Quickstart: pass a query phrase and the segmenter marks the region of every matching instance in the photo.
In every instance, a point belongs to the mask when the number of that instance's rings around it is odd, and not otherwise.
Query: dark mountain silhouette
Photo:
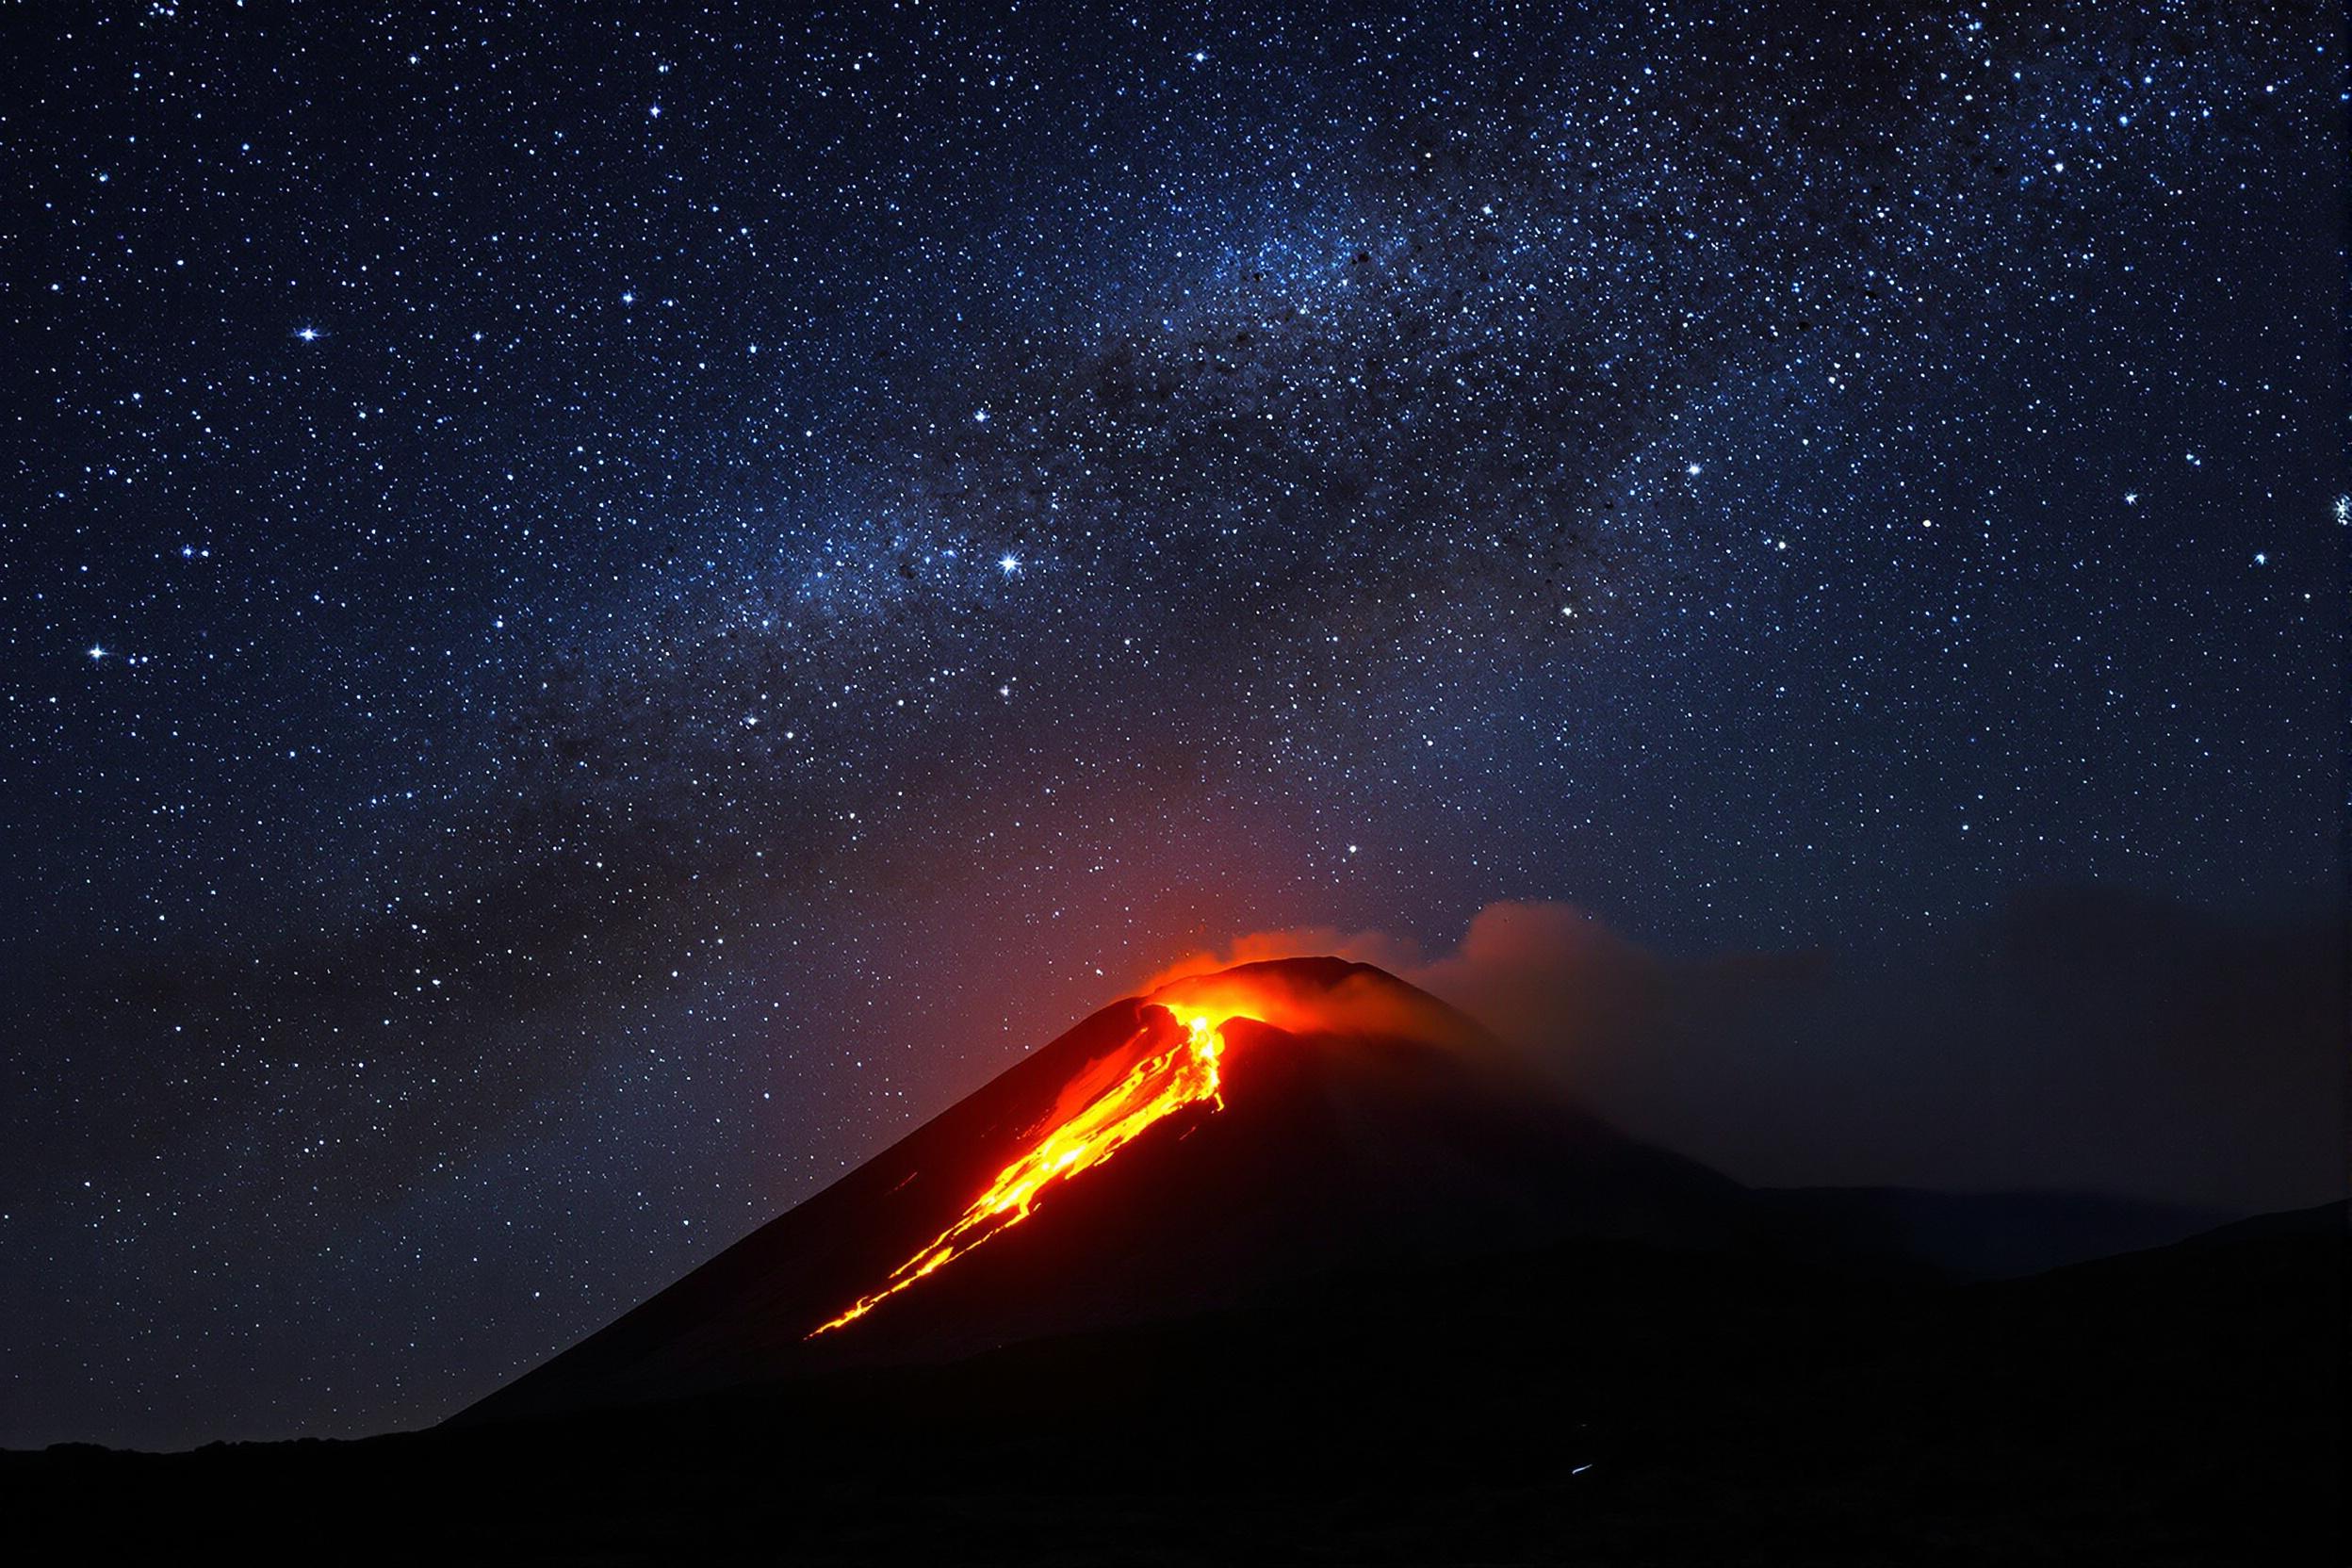
[[[1288,1280],[1528,1250],[1571,1238],[1632,1240],[1737,1256],[1776,1255],[1848,1274],[2001,1279],[2180,1239],[2218,1217],[2165,1205],[2085,1194],[1956,1195],[1891,1188],[1747,1190],[1693,1162],[1618,1134],[1463,1015],[1380,970],[1329,957],[1245,965],[1104,1007],[857,1169],[582,1343],[460,1415],[470,1423],[666,1400],[865,1365],[935,1363],[1049,1335],[1135,1324],[1249,1302]],[[1199,1011],[1225,1026],[1219,1102],[1184,1104],[1144,1130],[1114,1156],[1041,1194],[1032,1214],[835,1331],[810,1336],[923,1250],[1041,1133],[1113,1085],[1138,1056],[1182,1040],[1182,1014]]]
[[[1717,1248],[1752,1245],[1762,1233],[1741,1187],[1694,1163],[1624,1136],[1575,1103],[1470,1021],[1377,968],[1332,959],[1282,959],[1178,983],[1159,1001],[1129,997],[1103,1008],[899,1142],[599,1332],[465,1413],[471,1422],[662,1399],[863,1364],[936,1361],[1057,1332],[1129,1324],[1245,1301],[1275,1283],[1315,1274],[1524,1249],[1580,1234]],[[1031,1216],[835,1332],[808,1337],[941,1233],[1043,1128],[1109,1083],[1137,1052],[1182,1037],[1162,1003],[1194,997],[1224,1025],[1221,1108],[1197,1102],[1171,1113],[1105,1162],[1043,1193]],[[1259,1015],[1226,1021],[1228,1007]]]
[[[2073,1263],[2165,1245],[2214,1227],[2224,1217],[2212,1211],[2100,1194],[2049,1192],[1964,1194],[1899,1187],[1757,1189],[1756,1201],[1824,1244],[1915,1260],[1959,1280],[2019,1278]]]

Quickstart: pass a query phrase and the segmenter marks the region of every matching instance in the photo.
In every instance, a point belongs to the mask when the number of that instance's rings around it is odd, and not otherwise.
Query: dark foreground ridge
[[[1312,1281],[1247,1309],[1016,1347],[942,1367],[867,1370],[675,1405],[337,1444],[229,1445],[172,1457],[74,1449],[0,1456],[11,1537],[41,1554],[96,1560],[140,1551],[196,1560],[720,1561],[1883,1563],[2060,1561],[2330,1563],[2341,1561],[2344,1210],[2340,1204],[2276,1225],[1990,1284],[1868,1284],[1792,1265],[1744,1263],[1625,1242],[1588,1242],[1432,1269]]]

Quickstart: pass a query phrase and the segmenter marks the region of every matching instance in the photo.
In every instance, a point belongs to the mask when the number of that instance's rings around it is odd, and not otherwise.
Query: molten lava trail
[[[1028,1217],[1045,1187],[1105,1162],[1152,1125],[1183,1107],[1204,1102],[1221,1110],[1219,1062],[1225,1044],[1221,1029],[1203,1015],[1184,1020],[1185,1036],[1165,1050],[1145,1056],[1119,1082],[1040,1135],[1036,1142],[1006,1167],[951,1226],[892,1272],[879,1288],[806,1335],[811,1338],[854,1322],[883,1301]],[[1137,1037],[1149,1037],[1150,1024]]]

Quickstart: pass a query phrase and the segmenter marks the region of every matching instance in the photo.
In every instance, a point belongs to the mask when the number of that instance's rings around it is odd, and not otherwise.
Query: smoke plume
[[[1325,952],[1378,965],[1451,1004],[1523,1049],[1618,1124],[1761,1185],[1896,1184],[1959,1190],[2058,1189],[2114,1193],[2240,1213],[2300,1205],[2342,1196],[2344,1165],[2341,944],[2330,921],[2255,925],[2115,889],[2059,887],[2018,896],[1994,914],[1903,952],[1663,954],[1625,939],[1587,911],[1560,903],[1497,902],[1479,910],[1454,949],[1434,954],[1389,934],[1311,928],[1246,935],[1225,955],[1189,955],[1152,984],[1258,958]]]

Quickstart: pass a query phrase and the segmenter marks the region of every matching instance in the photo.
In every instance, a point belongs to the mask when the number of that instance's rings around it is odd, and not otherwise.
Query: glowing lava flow
[[[1029,1216],[1044,1188],[1108,1160],[1150,1126],[1184,1106],[1206,1101],[1221,1110],[1219,1060],[1226,1045],[1220,1028],[1203,1014],[1185,1018],[1186,1037],[1139,1061],[1123,1079],[1049,1129],[998,1176],[946,1231],[891,1273],[881,1287],[806,1335],[809,1339],[855,1321],[887,1299]]]

